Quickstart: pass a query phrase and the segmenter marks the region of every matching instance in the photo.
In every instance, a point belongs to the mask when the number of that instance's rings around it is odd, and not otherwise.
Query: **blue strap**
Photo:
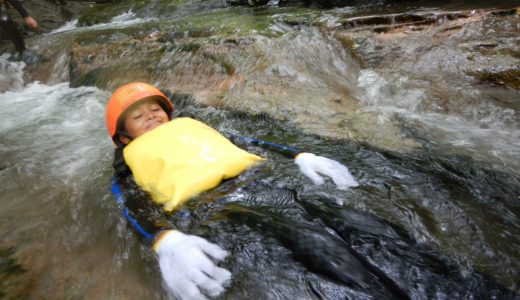
[[[233,138],[237,139],[250,144],[260,146],[264,148],[272,148],[285,152],[284,154],[288,153],[290,156],[294,158],[297,154],[303,152],[299,150],[298,149],[283,145],[271,142],[261,140],[249,137],[239,136],[229,133],[229,135]]]
[[[112,193],[113,193],[115,197],[117,202],[121,205],[122,205],[122,212],[127,221],[140,233],[146,238],[150,239],[154,239],[154,235],[148,232],[138,223],[136,219],[131,216],[130,215],[128,209],[125,205],[125,200],[121,192],[120,188],[115,179],[116,178],[112,178]]]

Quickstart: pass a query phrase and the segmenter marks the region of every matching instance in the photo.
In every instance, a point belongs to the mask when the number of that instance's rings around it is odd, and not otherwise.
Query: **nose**
[[[155,115],[153,111],[148,111],[146,115],[146,119],[149,120],[153,119],[154,117],[155,119]]]

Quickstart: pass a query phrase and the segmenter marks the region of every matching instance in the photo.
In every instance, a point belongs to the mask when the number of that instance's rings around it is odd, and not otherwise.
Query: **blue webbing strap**
[[[239,136],[230,133],[226,133],[231,137],[242,141],[253,145],[260,146],[264,148],[272,148],[286,152],[286,153],[283,154],[289,154],[293,159],[296,155],[297,154],[303,152],[299,150],[298,149],[283,145],[266,141],[261,140],[249,137]]]
[[[128,209],[125,205],[125,200],[121,192],[120,188],[115,179],[116,178],[112,178],[112,193],[113,193],[115,197],[117,202],[121,205],[122,205],[122,212],[125,217],[130,224],[140,233],[146,238],[150,239],[154,239],[154,235],[148,232],[142,227],[140,225],[137,221],[137,220],[130,216]]]

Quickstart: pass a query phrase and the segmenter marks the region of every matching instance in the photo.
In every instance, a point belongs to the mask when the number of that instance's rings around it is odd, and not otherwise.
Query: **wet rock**
[[[26,269],[19,263],[15,257],[16,252],[15,248],[8,248],[0,247],[0,299],[25,299],[29,297],[33,282],[30,280],[30,276]]]
[[[351,39],[359,46],[354,49],[359,57],[368,63],[367,66],[377,68],[398,65],[411,60],[416,60],[417,56],[405,54],[419,53],[423,54],[431,50],[443,47],[465,52],[480,51],[479,47],[484,48],[489,48],[494,44],[487,41],[485,30],[489,32],[493,27],[500,28],[500,20],[493,19],[497,12],[481,11],[483,12],[453,12],[412,14],[408,13],[379,16],[349,18],[342,22],[342,28],[337,28],[338,36]],[[496,34],[493,38],[511,38],[515,36],[517,20],[513,17],[509,20],[511,24],[508,29]],[[475,44],[474,48],[464,47],[466,42]],[[511,46],[515,43],[503,43]],[[396,63],[391,63],[398,58]]]
[[[270,0],[227,0],[227,3],[231,5],[240,5],[255,6],[259,6],[268,4]]]
[[[365,139],[364,135],[375,136],[383,148],[404,149],[418,147],[417,143],[402,136],[399,121],[385,126],[395,134],[372,132],[369,128],[379,129],[370,113],[357,112],[356,88],[360,69],[369,69],[382,74],[394,73],[405,74],[413,80],[434,81],[439,85],[449,85],[454,78],[470,78],[476,82],[498,85],[515,90],[518,86],[515,68],[518,64],[518,18],[509,14],[503,16],[495,11],[460,11],[392,14],[345,19],[339,27],[322,27],[318,30],[307,29],[298,35],[268,42],[259,36],[233,38],[225,37],[214,38],[212,28],[183,32],[179,30],[144,32],[100,43],[96,41],[76,43],[71,50],[69,74],[71,86],[92,85],[111,90],[123,83],[133,80],[152,82],[173,91],[192,94],[197,103],[254,113],[266,113],[275,118],[293,121],[315,133],[336,137]],[[458,109],[457,97],[433,95],[430,105],[447,112]],[[268,49],[273,47],[283,49],[283,53],[273,61]],[[331,45],[327,56],[319,56],[321,45]],[[346,65],[344,70],[335,69],[340,62]],[[356,123],[357,127],[344,128],[347,123]],[[397,85],[391,93],[400,95]],[[299,62],[295,57],[307,57]],[[366,117],[366,123],[357,121]],[[355,122],[348,122],[351,117]]]
[[[70,85],[74,87],[85,85],[95,85],[99,86],[114,85],[119,85],[125,82],[136,80],[141,80],[145,81],[150,80],[150,73],[155,72],[151,68],[152,62],[158,60],[161,54],[161,48],[156,46],[153,42],[149,43],[145,43],[132,39],[128,39],[118,43],[105,43],[101,45],[97,44],[87,46],[75,45],[71,48],[70,56],[69,69]]]
[[[435,81],[440,85],[444,84],[449,85],[454,78],[468,78],[477,82],[497,85],[518,91],[518,65],[520,65],[520,40],[519,36],[520,20],[515,14],[515,10],[479,11],[473,11],[402,14],[349,18],[343,21],[342,26],[335,31],[336,38],[340,39],[364,68],[369,68],[384,74],[397,71],[414,79]],[[449,108],[450,103],[438,102],[439,107]]]
[[[435,84],[438,91],[448,91],[424,96],[429,102],[419,102],[405,109],[428,109],[445,112],[455,112],[460,109],[457,96],[444,87],[459,82],[491,85],[510,90],[500,94],[500,99],[509,99],[518,91],[517,68],[520,58],[518,29],[520,25],[516,14],[482,10],[476,11],[435,12],[411,12],[340,19],[339,26],[304,20],[294,17],[281,17],[278,24],[299,29],[291,33],[275,38],[252,34],[244,35],[212,25],[208,26],[184,27],[178,24],[164,27],[146,26],[142,28],[108,29],[99,35],[95,31],[82,33],[57,57],[48,56],[50,60],[27,68],[30,79],[48,83],[70,80],[71,86],[94,85],[102,89],[111,90],[126,82],[139,80],[150,82],[169,90],[192,95],[197,103],[235,110],[243,110],[254,114],[265,113],[277,119],[292,121],[310,132],[337,138],[376,139],[382,148],[407,149],[417,147],[418,143],[405,137],[400,121],[389,115],[384,121],[367,111],[358,111],[360,101],[368,101],[374,105],[384,105],[384,91],[399,99],[421,97],[425,85]],[[370,86],[360,82],[366,69],[395,82],[372,81],[382,87]],[[370,99],[358,99],[361,90],[374,89],[368,93]],[[67,74],[54,74],[60,65],[68,65]],[[91,17],[107,18],[113,14],[106,12]],[[505,106],[512,106],[511,101],[496,100]],[[381,122],[385,122],[385,131],[380,133]]]
[[[515,90],[520,90],[520,69],[509,69],[505,70],[486,70],[479,72],[477,71],[468,73],[471,75],[481,82],[489,83],[511,88]]]

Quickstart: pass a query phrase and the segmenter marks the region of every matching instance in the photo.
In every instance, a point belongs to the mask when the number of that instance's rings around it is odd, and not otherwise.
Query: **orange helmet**
[[[109,133],[113,141],[118,145],[117,137],[119,128],[120,118],[124,111],[129,108],[132,104],[145,99],[153,98],[159,101],[159,103],[168,115],[169,117],[174,110],[174,108],[169,99],[158,89],[151,85],[140,82],[132,82],[119,87],[112,95],[107,103],[106,112],[106,122]]]

